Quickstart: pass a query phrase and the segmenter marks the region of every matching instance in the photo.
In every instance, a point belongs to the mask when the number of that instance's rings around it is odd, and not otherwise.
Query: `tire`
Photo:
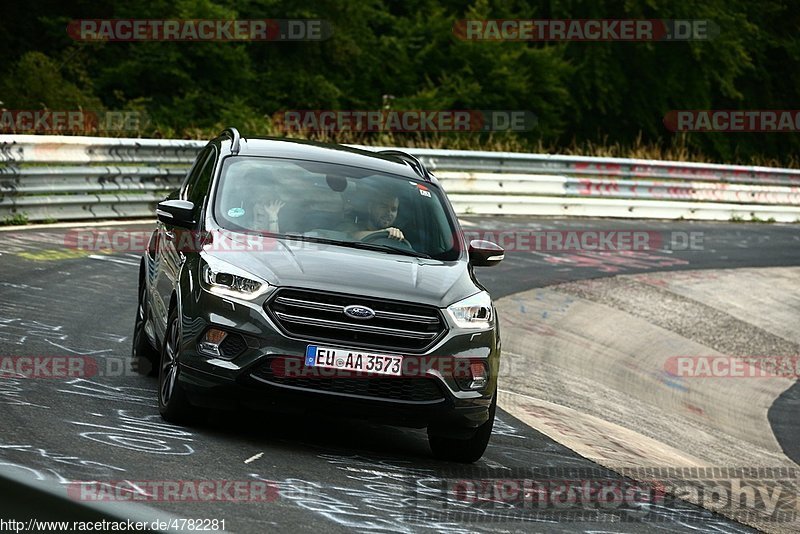
[[[482,457],[487,447],[491,436],[496,411],[497,393],[495,391],[489,410],[489,419],[477,428],[473,436],[467,439],[443,437],[432,432],[429,427],[428,432],[429,445],[435,457],[440,460],[463,463],[473,463]]]
[[[145,324],[148,313],[148,303],[145,297],[145,291],[144,280],[141,280],[139,285],[137,309],[132,342],[132,366],[134,371],[140,374],[150,376],[157,376],[158,372],[158,366],[160,359],[160,354],[152,345],[149,340],[145,331]]]
[[[180,330],[181,326],[177,311],[173,309],[169,314],[168,325],[163,344],[159,367],[158,394],[159,412],[165,421],[177,424],[187,424],[196,421],[196,411],[189,402],[187,397],[179,382],[180,370],[179,357]]]

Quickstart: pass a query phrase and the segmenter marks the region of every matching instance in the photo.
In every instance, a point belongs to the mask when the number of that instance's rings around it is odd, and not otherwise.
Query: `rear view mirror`
[[[347,179],[345,176],[329,174],[326,177],[326,181],[328,185],[333,191],[337,192],[341,192],[345,190],[348,186]]]
[[[471,263],[475,266],[493,266],[498,264],[504,257],[504,249],[493,242],[481,240],[472,240],[469,244],[469,258]]]

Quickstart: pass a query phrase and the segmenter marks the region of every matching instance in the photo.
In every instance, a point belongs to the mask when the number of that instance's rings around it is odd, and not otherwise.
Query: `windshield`
[[[459,253],[454,225],[443,203],[442,194],[438,188],[426,182],[377,172],[373,170],[321,162],[257,157],[235,157],[226,159],[215,198],[213,211],[216,222],[223,228],[240,232],[272,233],[297,239],[321,241],[338,245],[445,260],[456,260]]]

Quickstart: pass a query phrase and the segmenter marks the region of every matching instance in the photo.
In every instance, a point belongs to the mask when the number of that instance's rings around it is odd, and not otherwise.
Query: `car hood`
[[[405,301],[444,307],[480,291],[472,279],[465,261],[443,261],[326,244],[281,239],[269,240],[269,245],[256,247],[245,246],[247,235],[228,234],[214,239],[213,252],[204,252],[252,273],[275,286],[304,288]]]

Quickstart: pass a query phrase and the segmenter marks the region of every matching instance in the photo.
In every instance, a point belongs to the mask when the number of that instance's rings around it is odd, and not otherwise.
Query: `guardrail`
[[[169,527],[185,524],[185,520],[168,512],[160,511],[140,503],[125,501],[83,501],[69,495],[68,487],[58,481],[45,478],[33,468],[6,463],[0,465],[0,513],[0,519],[4,520],[3,531],[32,532],[48,530],[67,532],[76,532],[82,527],[74,523],[91,524],[96,530],[104,521],[107,529],[114,529],[113,523],[121,530],[126,530],[128,522],[137,523],[147,532],[175,532]]]
[[[800,222],[800,170],[775,168],[611,158],[428,149],[404,149],[422,160],[440,179],[459,214],[507,214],[721,220],[734,218]],[[205,141],[18,135],[0,135],[0,220],[14,218],[31,221],[120,218],[153,216],[155,203],[176,187]],[[374,151],[385,148],[363,147]]]

